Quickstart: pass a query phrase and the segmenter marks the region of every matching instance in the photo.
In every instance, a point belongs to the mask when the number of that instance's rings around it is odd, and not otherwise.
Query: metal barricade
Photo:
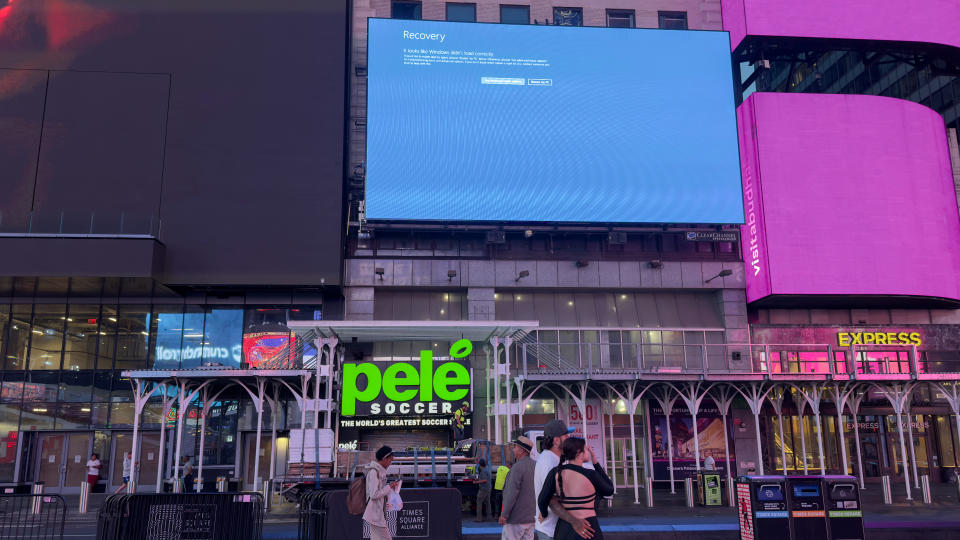
[[[98,511],[97,540],[123,540],[137,538],[204,538],[210,540],[259,540],[262,536],[264,512],[264,503],[260,493],[239,493],[121,494],[109,496]]]
[[[66,505],[64,500],[60,495],[4,494],[0,496],[0,538],[34,539],[38,540],[49,539],[62,539],[64,535],[66,510]]]
[[[684,480],[684,488],[686,499],[686,507],[693,507],[695,503],[694,495],[693,478],[687,476]]]
[[[892,495],[890,477],[887,475],[883,475],[881,478],[881,484],[884,504],[891,505],[892,503]]]

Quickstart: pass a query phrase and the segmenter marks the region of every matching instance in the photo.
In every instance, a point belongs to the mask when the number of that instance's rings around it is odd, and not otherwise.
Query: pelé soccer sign
[[[344,416],[403,415],[451,415],[463,402],[469,400],[470,384],[470,371],[466,361],[456,360],[435,364],[432,350],[421,350],[419,362],[372,362],[344,364],[342,375],[342,393],[340,414]],[[452,344],[449,352],[452,359],[466,358],[473,351],[470,340],[462,339]]]

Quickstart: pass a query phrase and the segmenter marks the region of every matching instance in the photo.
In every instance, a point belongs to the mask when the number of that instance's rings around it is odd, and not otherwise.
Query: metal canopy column
[[[141,379],[135,379],[131,378],[130,380],[134,393],[135,415],[133,429],[131,452],[132,469],[131,472],[131,482],[127,483],[127,493],[134,493],[139,482],[140,459],[139,428],[142,411],[148,401],[158,387],[152,384],[149,391],[145,391],[147,385],[151,385],[151,382],[146,382]]]
[[[678,395],[671,395],[675,389],[671,385],[668,384],[659,386],[653,394],[660,405],[665,415],[667,431],[668,455],[668,462],[671,494],[675,494],[673,459],[672,437],[671,433],[670,420],[672,409],[674,404],[679,397]]]
[[[859,477],[860,489],[865,489],[865,483],[863,471],[862,455],[859,432],[859,422],[858,417],[860,405],[867,393],[861,388],[857,388],[849,398],[848,402],[848,406],[853,417],[855,437],[855,445],[857,452],[857,456]]]
[[[218,400],[220,395],[233,384],[229,384],[218,391],[211,397],[209,394],[209,387],[205,386],[202,389],[201,427],[200,454],[198,461],[198,477],[201,481],[197,483],[197,492],[200,492],[202,488],[203,478],[204,455],[205,445],[205,421],[213,404]]]
[[[638,381],[632,381],[624,384],[623,393],[620,392],[615,386],[608,383],[603,383],[619,397],[624,400],[629,416],[630,433],[632,460],[633,481],[635,498],[635,504],[639,504],[639,480],[637,460],[635,428],[636,415],[636,411],[643,396],[652,386],[646,386],[637,394]],[[647,475],[652,475],[652,464]]]
[[[713,385],[709,385],[701,392],[701,388],[704,383],[701,380],[696,382],[687,382],[686,388],[682,391],[677,389],[679,396],[687,406],[692,418],[693,429],[694,433],[695,467],[696,472],[699,473],[701,468],[700,463],[701,458],[700,453],[697,420],[698,411],[702,401],[706,396]]]
[[[836,408],[837,429],[840,443],[842,464],[841,467],[841,474],[848,475],[848,455],[844,435],[843,411],[852,394],[856,391],[857,387],[856,383],[851,383],[847,382],[842,386],[838,383],[834,383],[832,387],[833,391],[833,398]],[[856,417],[853,422],[856,423]]]
[[[494,425],[495,433],[494,442],[502,445],[500,421],[500,370],[499,351],[500,337],[493,337],[489,340],[492,347],[494,372],[493,382],[494,384]]]
[[[759,424],[759,416],[764,400],[773,387],[763,388],[768,384],[765,382],[749,382],[749,387],[742,390],[739,387],[734,389],[743,396],[751,410],[754,416],[755,432],[757,447],[757,461],[759,468],[759,474],[764,476],[764,469]]]
[[[908,438],[910,441],[909,449],[915,488],[920,489],[919,479],[918,475],[912,424],[911,403],[911,399],[907,399],[904,405],[905,414],[907,418]]]
[[[787,465],[785,445],[785,439],[783,423],[783,402],[786,394],[782,386],[771,390],[768,400],[778,417],[780,448],[783,469],[785,476],[787,473]]]
[[[903,432],[902,417],[906,401],[910,399],[914,387],[917,383],[893,383],[888,386],[883,386],[873,383],[872,385],[888,399],[897,417],[897,423],[898,433],[901,450],[904,480],[906,489],[906,500],[912,500],[912,496],[908,470],[909,466],[907,462],[906,450]]]
[[[730,466],[730,455],[728,445],[728,439],[727,418],[731,404],[735,396],[735,391],[730,384],[719,384],[714,387],[715,389],[713,396],[715,403],[719,409],[722,417],[724,448],[726,467],[726,475],[729,483],[732,479],[732,470]]]
[[[510,349],[514,339],[507,337],[503,338],[504,364],[505,371],[504,376],[504,387],[506,394],[506,441],[512,440],[512,422],[511,387],[509,383],[510,363]]]
[[[190,403],[196,398],[201,390],[207,385],[209,381],[202,382],[194,391],[189,391],[189,386],[192,381],[189,379],[176,379],[178,390],[177,428],[175,454],[174,469],[174,477],[179,479],[181,472],[181,455],[183,431],[183,421]],[[184,490],[189,490],[191,486],[183,486]]]
[[[256,377],[256,392],[250,389],[246,384],[239,380],[234,381],[245,390],[251,398],[253,404],[257,413],[257,425],[256,440],[252,458],[254,461],[253,484],[253,491],[259,491],[259,455],[261,442],[262,422],[265,388],[266,380],[260,377]]]
[[[821,418],[821,405],[824,387],[815,383],[807,385],[794,385],[798,392],[810,407],[814,415],[816,423],[820,470],[821,476],[826,474]]]
[[[162,406],[160,422],[161,427],[158,456],[158,463],[155,489],[156,493],[162,493],[162,482],[166,450],[165,441],[167,429],[166,424],[166,418],[168,413],[176,398],[175,396],[168,396],[168,382],[160,383],[157,388],[162,388]]]

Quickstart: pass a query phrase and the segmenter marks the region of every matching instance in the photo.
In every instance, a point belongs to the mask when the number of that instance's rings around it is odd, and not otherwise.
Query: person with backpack
[[[382,446],[375,454],[376,460],[367,465],[364,479],[366,503],[362,519],[369,524],[371,532],[370,540],[393,540],[387,526],[385,511],[387,498],[400,484],[400,480],[387,483],[387,471],[394,458],[392,450],[389,446]],[[352,485],[349,496],[352,500],[354,493]]]

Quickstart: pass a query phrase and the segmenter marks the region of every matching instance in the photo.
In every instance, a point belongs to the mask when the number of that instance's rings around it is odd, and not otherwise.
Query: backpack
[[[346,502],[348,512],[353,515],[360,515],[364,514],[368,500],[366,493],[366,473],[364,475],[354,480],[349,487]]]

